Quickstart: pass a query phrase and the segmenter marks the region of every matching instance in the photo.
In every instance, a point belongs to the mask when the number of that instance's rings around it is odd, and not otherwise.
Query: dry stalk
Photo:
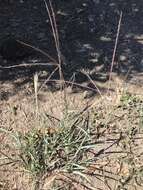
[[[66,91],[66,85],[62,71],[62,60],[61,56],[60,43],[58,30],[56,22],[56,18],[54,10],[52,5],[51,0],[48,0],[48,5],[46,1],[47,0],[44,0],[45,5],[49,18],[51,26],[54,39],[55,43],[56,51],[57,51],[59,71],[60,81],[61,93],[63,92],[63,97],[62,94],[61,95],[61,100],[65,100],[64,101],[65,104],[63,105],[67,105],[66,94],[67,94]]]
[[[38,52],[39,52],[47,57],[52,61],[55,63],[57,63],[57,62],[54,58],[44,51],[36,47],[34,47],[34,46],[19,40],[17,40],[18,42],[25,46],[29,47],[34,50]]]
[[[109,78],[108,88],[108,92],[109,94],[109,90],[112,77],[112,73],[115,59],[117,47],[119,38],[120,31],[121,27],[122,15],[123,15],[122,11],[121,11],[119,20],[118,25],[116,37],[114,48],[113,52],[111,65],[110,69]]]
[[[0,69],[9,69],[13,68],[26,67],[39,66],[58,66],[58,64],[51,62],[47,63],[49,62],[45,63],[24,63],[19,65],[18,63],[18,65],[4,66],[5,67],[1,66],[0,65]]]
[[[38,75],[37,71],[34,75],[34,87],[35,97],[36,111],[36,119],[37,117],[39,112],[38,99]]]

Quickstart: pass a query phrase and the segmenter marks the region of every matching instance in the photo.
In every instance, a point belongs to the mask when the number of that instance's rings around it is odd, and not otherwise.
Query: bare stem
[[[108,91],[109,93],[110,84],[112,77],[112,73],[115,59],[117,47],[119,38],[120,30],[121,26],[122,16],[123,15],[122,11],[121,11],[118,25],[116,37],[114,48],[113,52],[111,65],[110,70],[109,76]]]

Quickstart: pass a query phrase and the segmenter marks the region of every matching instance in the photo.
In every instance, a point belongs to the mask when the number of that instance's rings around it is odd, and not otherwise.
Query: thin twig
[[[109,93],[110,84],[112,77],[112,73],[115,59],[117,47],[119,38],[120,30],[121,26],[122,16],[123,15],[122,11],[121,11],[118,25],[116,37],[114,48],[113,52],[111,65],[110,70],[109,76],[108,91]]]
[[[59,43],[58,39],[57,34],[58,33],[56,27],[55,15],[53,10],[52,5],[50,1],[51,0],[49,0],[50,10],[48,5],[46,1],[47,0],[44,0],[45,5],[49,18],[52,30],[53,35],[55,42],[55,44],[58,56],[58,62],[60,62],[59,55]]]
[[[67,84],[71,84],[85,89],[93,91],[97,93],[97,92],[98,91],[93,88],[86,86],[85,86],[81,84],[75,83],[76,82],[66,81],[67,80],[63,81]],[[48,82],[59,82],[62,80],[55,79],[52,79],[48,80]]]
[[[58,64],[51,62],[47,62],[49,63],[25,63],[16,65],[4,66],[0,66],[0,69],[3,69],[1,70],[6,69],[17,68],[22,67],[26,67],[39,66],[58,66]]]
[[[49,8],[46,1],[44,0],[45,5],[47,10],[50,21],[51,26],[55,42],[56,49],[58,57],[59,68],[59,72],[61,83],[61,91],[65,85],[64,80],[64,79],[61,66],[62,62],[61,57],[60,44],[58,31],[56,22],[55,15],[51,1],[52,0],[48,0],[49,4]],[[65,98],[65,93],[64,96]]]
[[[29,47],[38,52],[39,52],[47,57],[52,61],[56,63],[57,63],[57,61],[47,53],[44,51],[40,49],[29,44],[19,40],[15,40],[25,46]]]
[[[43,82],[40,88],[39,87],[38,93],[38,95],[44,86],[50,79],[57,70],[58,68],[57,66],[52,72],[48,78],[44,81],[44,84]]]
[[[36,119],[37,117],[39,112],[38,99],[38,75],[37,71],[34,75],[34,85],[35,97],[36,111]]]
[[[55,14],[53,8],[51,1],[52,0],[48,0],[49,4],[49,7],[48,5],[46,1],[47,0],[44,0],[45,5],[49,18],[52,30],[55,43],[56,50],[57,52],[59,67],[60,83],[61,91],[62,93],[63,88],[64,90],[64,97],[65,105],[67,101],[66,100],[66,88],[64,88],[66,86],[64,85],[66,85],[64,81],[65,81],[64,78],[62,71],[62,67],[61,66],[62,62],[61,57],[60,44],[58,31],[57,27]]]
[[[80,72],[87,76],[90,81],[94,86],[97,90],[97,91],[101,97],[102,98],[103,98],[102,94],[100,90],[92,79],[90,76],[88,76],[90,75],[85,72],[82,71]]]

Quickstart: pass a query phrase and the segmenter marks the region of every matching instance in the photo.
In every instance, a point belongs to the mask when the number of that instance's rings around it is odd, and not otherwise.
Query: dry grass
[[[69,190],[82,190],[109,189],[114,190],[129,189],[131,190],[142,189],[143,182],[142,175],[142,154],[143,150],[141,145],[143,140],[142,125],[143,127],[143,105],[142,98],[132,93],[128,93],[128,91],[125,87],[126,82],[117,78],[112,81],[110,76],[110,82],[112,89],[112,93],[110,93],[108,88],[104,95],[95,83],[86,72],[85,74],[90,82],[94,85],[94,89],[84,86],[84,89],[98,92],[99,96],[91,99],[86,99],[85,94],[81,91],[76,94],[71,94],[65,84],[73,84],[80,88],[82,85],[74,82],[64,80],[61,67],[62,61],[58,33],[54,11],[50,1],[48,5],[44,0],[51,25],[57,54],[57,68],[59,72],[60,79],[56,81],[60,87],[60,91],[52,92],[50,90],[44,91],[45,85],[51,78],[55,70],[49,76],[44,82],[39,81],[38,73],[34,74],[33,84],[28,83],[26,87],[15,95],[7,100],[1,101],[0,120],[0,139],[1,143],[0,148],[0,189],[5,190],[23,189],[24,190],[40,190],[45,189],[54,190],[58,189]],[[115,56],[121,19],[121,15],[120,18],[117,36],[110,73],[111,74]],[[11,87],[9,83],[7,87]]]
[[[3,102],[0,122],[1,126],[1,189],[11,189],[15,188],[24,189],[55,189],[59,188],[66,189],[119,189],[123,188],[132,189],[139,189],[141,184],[142,166],[142,149],[141,144],[142,140],[143,110],[143,105],[140,97],[123,92],[120,96],[120,101],[116,94],[111,97],[119,101],[112,101],[104,95],[97,100],[99,101],[91,100],[93,101],[86,100],[82,94],[76,94],[74,98],[73,95],[67,94],[67,106],[63,106],[63,101],[58,100],[54,102],[56,96],[62,92],[55,92],[50,97],[50,92],[42,92],[45,98],[43,103],[39,98],[38,118],[35,111],[35,102],[32,94],[29,98],[23,97],[18,100],[14,97],[10,98],[8,102]],[[51,104],[51,97],[52,96],[53,101]],[[24,185],[28,183],[29,187]]]

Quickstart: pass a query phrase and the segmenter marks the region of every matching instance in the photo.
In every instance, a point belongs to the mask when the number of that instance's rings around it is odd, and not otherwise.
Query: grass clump
[[[131,185],[137,186],[137,183],[141,183],[142,168],[140,163],[142,152],[140,145],[142,131],[141,133],[142,107],[142,101],[139,97],[124,93],[119,104],[110,107],[105,106],[105,102],[98,103],[93,107],[87,107],[76,114],[67,110],[64,113],[61,120],[43,113],[39,118],[40,126],[39,128],[38,122],[34,123],[34,127],[26,132],[25,133],[21,132],[7,131],[4,129],[0,129],[12,137],[12,144],[8,143],[5,148],[9,148],[9,152],[14,150],[14,141],[16,150],[12,158],[7,151],[3,156],[7,157],[6,162],[2,164],[16,164],[32,177],[32,183],[34,183],[33,190],[46,189],[64,189],[94,189],[98,188],[103,189],[107,189],[110,185],[110,189],[113,189],[113,185],[117,189],[120,187],[130,189]],[[54,119],[51,123],[47,118]]]
[[[42,132],[42,130],[34,131],[29,132],[23,136],[21,140],[22,142],[22,146],[21,148],[22,152],[20,156],[23,162],[25,169],[30,171],[32,173],[39,174],[39,173],[43,174],[43,173],[52,171],[56,169],[64,170],[65,171],[72,172],[74,169],[73,165],[76,164],[76,165],[81,164],[82,159],[86,153],[86,152],[83,147],[83,146],[88,144],[90,141],[90,139],[88,135],[85,131],[80,128],[72,127],[74,126],[65,127],[63,123],[62,122],[62,126],[59,126],[59,130],[53,133],[53,132],[46,131]]]
[[[54,173],[58,173],[61,175],[73,174],[74,175],[84,177],[86,181],[86,175],[83,175],[84,172],[88,167],[91,163],[92,158],[88,156],[90,152],[90,149],[94,148],[95,144],[92,139],[90,133],[89,121],[87,117],[80,115],[68,115],[58,122],[56,127],[51,128],[47,127],[46,129],[44,122],[44,126],[38,129],[31,130],[24,134],[20,133],[15,137],[19,153],[17,155],[20,166],[26,171],[32,175],[37,182],[35,185],[35,189],[39,189],[44,180],[44,175],[49,176]]]

